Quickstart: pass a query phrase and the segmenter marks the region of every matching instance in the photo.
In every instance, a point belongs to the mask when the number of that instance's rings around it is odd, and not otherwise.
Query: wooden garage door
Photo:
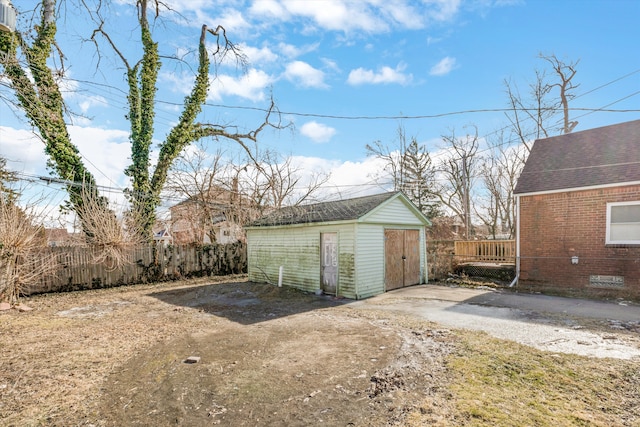
[[[402,287],[404,283],[404,262],[402,258],[404,251],[404,230],[385,230],[385,287],[387,291],[390,290]]]
[[[403,230],[389,229],[385,231],[385,287],[387,291],[420,283],[420,247],[419,230]]]

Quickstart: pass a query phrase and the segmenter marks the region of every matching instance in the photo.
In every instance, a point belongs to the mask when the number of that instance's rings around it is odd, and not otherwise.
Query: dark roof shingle
[[[307,223],[311,223],[341,221],[358,219],[398,193],[399,192],[389,192],[356,198],[283,208],[273,212],[249,224],[248,227],[254,227],[288,225]]]
[[[534,144],[516,186],[514,193],[519,194],[577,188],[640,181],[640,120],[537,140]]]

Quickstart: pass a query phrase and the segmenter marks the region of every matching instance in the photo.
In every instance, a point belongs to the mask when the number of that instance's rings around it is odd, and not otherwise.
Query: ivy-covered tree
[[[198,66],[190,93],[185,99],[177,122],[160,144],[157,165],[150,171],[150,157],[153,138],[157,138],[154,121],[159,70],[162,66],[159,48],[150,25],[150,19],[158,19],[160,12],[171,12],[161,0],[136,0],[140,58],[128,58],[124,50],[120,48],[106,28],[107,19],[116,19],[112,16],[105,16],[107,1],[96,0],[95,4],[85,1],[78,2],[78,7],[85,11],[95,25],[95,29],[86,40],[95,44],[99,59],[103,54],[103,42],[124,66],[128,90],[128,107],[127,118],[130,123],[131,163],[125,172],[131,179],[131,187],[128,193],[131,203],[131,212],[143,236],[150,239],[156,208],[160,202],[160,193],[165,183],[170,166],[187,145],[202,138],[226,138],[236,141],[250,153],[249,144],[256,142],[259,133],[267,126],[272,126],[269,120],[274,107],[272,102],[263,123],[250,132],[240,133],[219,124],[201,123],[196,121],[209,91],[211,58],[220,60],[230,54],[242,62],[244,58],[227,36],[224,28],[219,26],[214,29],[202,25],[198,42]],[[60,15],[63,10],[56,0],[40,0],[38,25],[13,32],[0,32],[0,49],[5,56],[2,66],[16,98],[18,107],[23,110],[28,120],[42,139],[52,172],[69,183],[68,188],[70,206],[78,212],[88,196],[107,209],[107,200],[101,197],[94,176],[87,170],[77,147],[72,141],[67,128],[67,108],[59,85],[66,73],[64,55],[56,38],[58,31],[57,21],[67,17]],[[215,43],[213,51],[209,51],[206,43],[208,35],[214,38]],[[85,231],[92,228],[86,224],[87,218],[80,218]]]

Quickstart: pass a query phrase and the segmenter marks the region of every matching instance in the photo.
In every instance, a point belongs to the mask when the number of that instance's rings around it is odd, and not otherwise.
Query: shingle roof
[[[265,216],[249,224],[248,227],[256,227],[286,225],[353,220],[360,218],[384,202],[395,196],[399,192],[388,192],[369,196],[356,198],[283,208]]]
[[[619,124],[538,140],[534,144],[513,193],[518,194],[586,187],[640,181],[640,120]]]

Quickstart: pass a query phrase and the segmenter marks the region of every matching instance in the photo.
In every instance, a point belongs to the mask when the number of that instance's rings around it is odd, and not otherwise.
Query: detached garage
[[[274,212],[252,223],[247,227],[248,267],[249,281],[279,283],[312,292],[319,292],[354,299],[366,298],[389,290],[427,282],[425,227],[430,225],[429,221],[402,192],[391,192],[346,200],[285,208]]]

